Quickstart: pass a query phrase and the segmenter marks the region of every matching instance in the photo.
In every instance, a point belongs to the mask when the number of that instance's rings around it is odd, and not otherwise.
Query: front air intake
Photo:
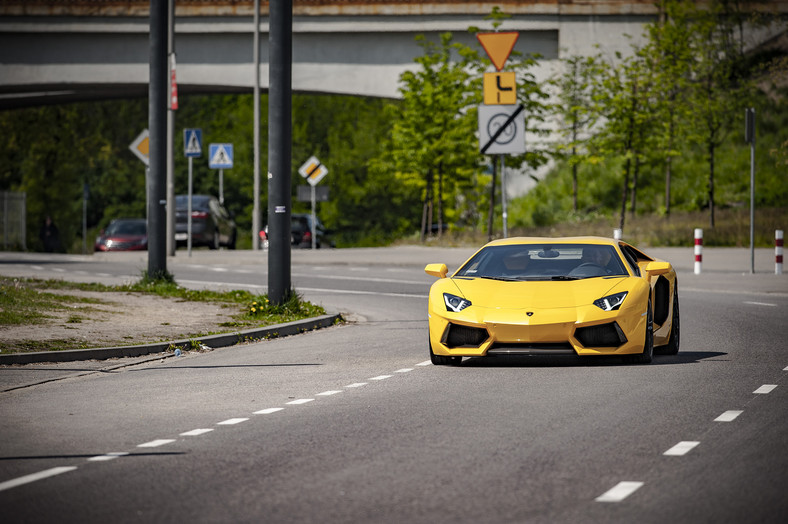
[[[617,347],[627,342],[626,336],[616,322],[605,324],[578,328],[575,332],[575,338],[585,347]]]
[[[473,327],[450,323],[444,332],[441,342],[449,348],[466,347],[478,347],[489,338],[489,334],[486,329]]]

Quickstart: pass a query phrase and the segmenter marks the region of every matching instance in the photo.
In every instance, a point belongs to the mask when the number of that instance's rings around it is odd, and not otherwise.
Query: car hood
[[[613,278],[592,278],[570,281],[534,281],[508,282],[477,278],[469,280],[458,278],[450,279],[462,296],[470,300],[475,306],[493,308],[507,308],[518,309],[527,307],[536,308],[553,308],[572,307],[589,304],[598,299],[614,292],[615,288],[626,289],[625,281],[633,277],[617,277]]]

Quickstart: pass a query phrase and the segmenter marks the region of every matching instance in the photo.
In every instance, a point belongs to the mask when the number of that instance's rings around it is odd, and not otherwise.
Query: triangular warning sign
[[[519,36],[519,32],[498,32],[494,33],[477,33],[477,38],[487,53],[493,64],[498,71],[502,69],[512,50]]]
[[[189,136],[188,141],[186,147],[186,153],[201,153],[201,145],[198,139],[196,132],[192,131]]]
[[[226,151],[223,145],[219,145],[216,150],[211,160],[211,164],[220,165],[225,165],[231,163]]]

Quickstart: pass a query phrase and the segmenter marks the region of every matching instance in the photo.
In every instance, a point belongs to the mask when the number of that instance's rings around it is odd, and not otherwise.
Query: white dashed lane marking
[[[269,414],[274,413],[280,411],[281,411],[285,408],[281,408],[277,407],[275,408],[267,408],[257,411],[254,412],[254,414]]]
[[[140,444],[136,447],[147,448],[152,448],[157,447],[171,443],[176,441],[173,439],[158,439],[146,443]]]
[[[413,371],[413,368],[404,368],[402,369],[396,370],[395,373],[404,373],[408,372]]]
[[[93,462],[100,462],[113,460],[120,457],[129,455],[129,452],[112,452],[106,454],[89,458],[86,460]]]
[[[290,402],[287,402],[288,405],[299,405],[308,403],[314,401],[314,399],[308,398],[303,398],[305,399],[300,399],[294,400]]]
[[[196,429],[182,433],[181,432],[180,436],[197,436],[205,434],[215,430],[208,428],[203,428],[201,429]]]
[[[361,383],[355,383],[345,386],[347,388],[356,388],[361,387],[367,385],[366,381]]]
[[[682,456],[686,454],[701,443],[697,441],[682,441],[666,451],[663,455],[670,456]]]
[[[772,307],[776,307],[777,305],[778,304],[769,303],[757,302],[745,301],[744,304],[762,306]]]
[[[342,391],[336,390],[332,390],[323,392],[317,394],[317,396],[331,396],[337,394],[342,393]]]
[[[36,473],[28,475],[0,483],[0,491],[10,489],[22,485],[44,479],[64,473],[78,469],[74,466],[69,466],[67,467],[57,467],[49,469]]]
[[[760,387],[753,392],[755,394],[767,394],[774,390],[777,386],[778,385],[770,384],[765,384]]]
[[[374,377],[373,377],[368,380],[373,380],[378,381],[387,379],[392,377],[392,375],[382,375]]]
[[[219,425],[235,425],[249,420],[249,418],[231,418],[218,423],[216,424]]]
[[[619,502],[625,499],[638,489],[643,486],[644,482],[628,481],[622,481],[612,488],[600,496],[595,499],[598,502]]]
[[[713,421],[720,422],[729,422],[734,420],[744,412],[740,410],[730,410],[723,413]]]
[[[418,366],[422,366],[420,367],[427,366],[431,365],[431,361],[429,360],[421,362],[415,365]]]

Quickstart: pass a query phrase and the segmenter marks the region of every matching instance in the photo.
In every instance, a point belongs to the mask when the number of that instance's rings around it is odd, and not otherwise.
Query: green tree
[[[578,212],[578,167],[584,163],[599,163],[599,158],[591,152],[588,146],[594,128],[599,119],[599,107],[596,103],[597,79],[601,72],[599,55],[585,56],[568,56],[562,60],[564,69],[561,74],[550,79],[550,85],[555,88],[558,102],[554,107],[555,113],[560,120],[559,134],[561,139],[555,142],[554,155],[558,158],[566,160],[572,171],[572,207],[574,212]]]
[[[444,204],[447,194],[456,197],[456,189],[472,174],[479,164],[480,154],[468,138],[474,135],[476,124],[476,110],[474,104],[479,95],[470,86],[471,74],[467,68],[465,59],[467,47],[452,42],[452,33],[442,33],[438,44],[429,41],[421,35],[416,38],[425,53],[415,60],[419,67],[414,71],[407,71],[400,76],[402,101],[398,107],[391,134],[390,150],[386,156],[391,159],[398,178],[404,185],[417,187],[422,193],[421,239],[431,228],[436,202],[439,235],[444,222]],[[447,179],[446,173],[454,175]]]

